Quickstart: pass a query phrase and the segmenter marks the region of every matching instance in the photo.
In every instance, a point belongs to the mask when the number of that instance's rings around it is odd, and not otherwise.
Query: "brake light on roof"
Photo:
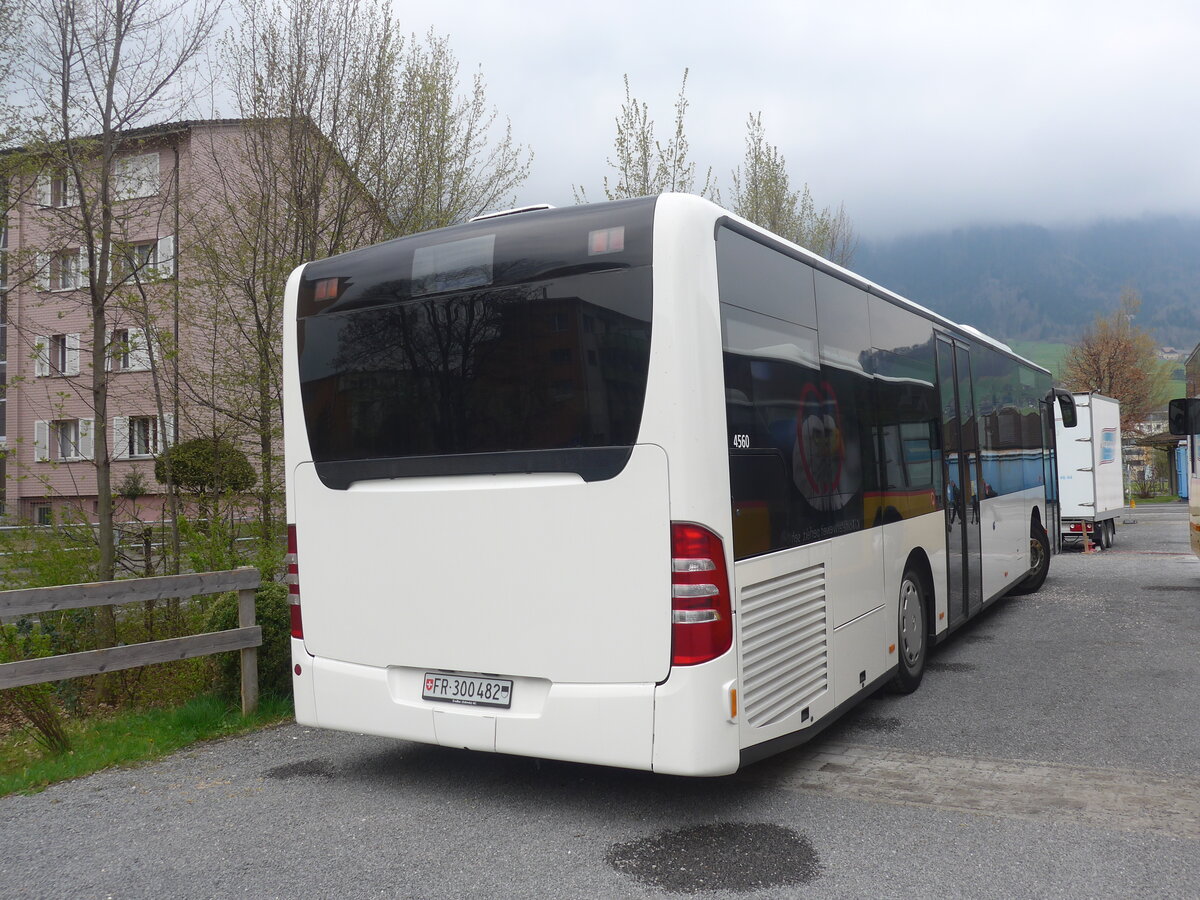
[[[693,665],[709,661],[728,651],[732,644],[732,614],[728,579],[722,542],[714,533],[698,525],[683,523],[671,523],[672,565],[672,665]]]
[[[336,299],[340,290],[339,278],[326,278],[316,282],[314,286],[314,299],[317,301],[327,301]]]
[[[285,581],[288,587],[291,634],[294,638],[303,639],[303,630],[300,601],[300,590],[298,576],[297,545],[296,526],[290,523],[287,528],[288,542],[288,550],[286,558],[287,572]]]

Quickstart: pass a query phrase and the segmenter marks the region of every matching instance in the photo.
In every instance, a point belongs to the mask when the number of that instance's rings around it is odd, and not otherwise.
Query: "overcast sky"
[[[688,68],[686,132],[699,169],[711,165],[725,191],[743,154],[746,116],[761,110],[768,139],[785,154],[794,186],[807,181],[819,205],[843,203],[861,236],[870,239],[976,223],[1030,222],[1049,225],[1161,213],[1200,214],[1200,3],[1190,0],[939,2],[932,0],[813,0],[661,3],[654,0],[392,0],[404,30],[448,34],[465,80],[479,66],[486,79],[488,100],[511,120],[514,138],[535,150],[532,174],[517,201],[570,205],[575,183],[600,200],[627,73],[635,97],[647,101],[660,138],[668,138],[683,69]]]

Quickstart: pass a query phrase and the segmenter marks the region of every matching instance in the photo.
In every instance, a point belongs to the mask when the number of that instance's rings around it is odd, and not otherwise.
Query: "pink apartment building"
[[[135,499],[126,498],[117,513],[150,521],[161,516],[164,489],[154,478],[153,457],[171,442],[187,436],[176,384],[178,354],[186,354],[193,313],[205,300],[190,251],[198,212],[214,202],[213,165],[222,145],[236,140],[242,125],[236,121],[197,121],[152,127],[125,134],[114,165],[116,252],[106,280],[115,287],[104,327],[107,347],[99,356],[110,375],[106,439],[112,460],[112,490],[133,487],[138,472],[143,489]],[[45,165],[40,173],[14,178],[7,188],[14,202],[2,232],[5,288],[0,295],[6,359],[0,366],[8,396],[0,401],[0,436],[4,449],[5,519],[47,524],[63,517],[93,521],[98,503],[94,460],[98,428],[92,402],[92,326],[87,291],[88,247],[78,223],[77,192],[65,172]]]

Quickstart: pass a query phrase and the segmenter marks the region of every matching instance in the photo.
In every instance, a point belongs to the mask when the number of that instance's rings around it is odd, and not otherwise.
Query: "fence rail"
[[[0,592],[0,617],[36,614],[55,611],[172,598],[181,598],[231,591],[238,591],[239,628],[227,630],[0,664],[0,689],[53,681],[236,650],[241,652],[241,698],[243,712],[248,714],[258,707],[257,649],[262,643],[261,626],[255,624],[255,591],[261,579],[258,569],[246,567],[229,571],[157,577]]]

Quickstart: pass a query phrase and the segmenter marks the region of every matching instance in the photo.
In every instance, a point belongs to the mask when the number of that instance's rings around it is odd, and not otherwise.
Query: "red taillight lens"
[[[701,526],[682,523],[672,523],[672,664],[677,666],[698,664],[714,659],[730,649],[732,642],[732,615],[728,579],[722,543],[716,535]]]
[[[290,617],[291,633],[293,637],[303,639],[303,633],[300,600],[300,592],[298,574],[296,526],[289,524],[287,529],[288,539],[288,552],[286,558],[287,570],[286,581],[288,588],[290,607]]]

